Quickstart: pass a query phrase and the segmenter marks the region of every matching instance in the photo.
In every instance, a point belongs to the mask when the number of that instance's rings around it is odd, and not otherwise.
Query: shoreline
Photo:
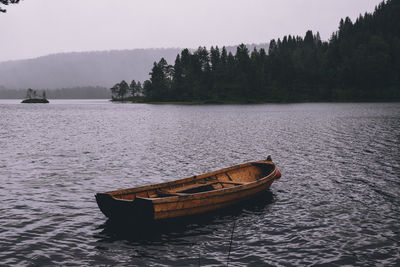
[[[164,104],[179,105],[247,105],[270,104],[294,104],[317,103],[333,103],[331,104],[338,103],[399,103],[400,100],[396,99],[392,100],[335,100],[331,101],[327,100],[315,101],[310,101],[304,100],[306,101],[144,101],[136,102],[129,100],[115,100],[109,99],[110,102],[120,103],[141,104],[166,105]]]

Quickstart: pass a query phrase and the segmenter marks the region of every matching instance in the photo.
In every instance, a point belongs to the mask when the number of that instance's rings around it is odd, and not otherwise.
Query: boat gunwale
[[[154,184],[147,185],[125,189],[121,189],[108,191],[101,194],[108,194],[112,196],[120,196],[127,195],[135,193],[135,194],[153,189],[162,188],[171,185],[183,184],[187,182],[191,182],[194,181],[222,173],[224,173],[235,169],[242,168],[255,164],[264,164],[273,165],[276,170],[276,165],[272,161],[268,161],[262,160],[263,161],[258,161],[245,163],[213,171],[180,179],[171,181]]]
[[[141,199],[150,201],[154,204],[173,203],[179,201],[198,200],[206,198],[223,196],[236,193],[240,191],[244,191],[261,186],[263,184],[265,184],[274,179],[277,173],[277,169],[275,165],[275,169],[270,174],[255,181],[240,185],[238,185],[233,187],[217,189],[212,190],[203,192],[193,193],[186,195],[177,196],[159,197],[152,198],[140,197],[136,197]]]

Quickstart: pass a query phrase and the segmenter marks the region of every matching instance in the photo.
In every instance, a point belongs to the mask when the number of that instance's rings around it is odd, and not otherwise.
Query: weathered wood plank
[[[275,180],[280,178],[280,173],[275,164],[271,161],[257,161],[243,164],[175,181],[140,187],[113,191],[97,194],[96,199],[100,208],[107,217],[120,217],[133,212],[145,213],[154,219],[163,219],[196,214],[217,209],[234,204],[256,195],[270,187]],[[103,197],[108,194],[111,197]]]

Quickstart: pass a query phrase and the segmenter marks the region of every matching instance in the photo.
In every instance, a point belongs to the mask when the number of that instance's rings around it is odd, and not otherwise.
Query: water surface
[[[400,104],[318,104],[206,105],[200,106],[178,105],[115,104],[102,100],[54,100],[49,104],[21,104],[15,100],[0,100],[0,262],[7,265],[81,265],[218,265],[226,264],[233,224],[235,224],[229,264],[233,266],[253,265],[293,266],[318,264],[373,266],[400,265],[400,179]],[[265,159],[270,153],[283,174],[280,181],[273,184],[270,191],[256,201],[239,207],[199,219],[173,224],[165,224],[147,229],[125,229],[108,222],[95,203],[94,193],[173,180],[249,161]]]

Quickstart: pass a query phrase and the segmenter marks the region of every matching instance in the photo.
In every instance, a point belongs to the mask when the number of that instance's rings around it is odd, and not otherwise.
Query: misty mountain
[[[28,88],[39,89],[71,88],[78,87],[94,86],[111,87],[118,81],[124,80],[129,81],[133,79],[139,81],[143,81],[149,78],[149,70],[151,70],[154,61],[159,61],[163,56],[169,64],[173,64],[177,55],[183,49],[179,48],[160,48],[158,49],[140,49],[85,52],[77,52],[54,54],[31,59],[0,62],[0,86],[10,89],[24,89]],[[268,49],[268,44],[263,44],[257,45],[247,45],[251,51],[255,47]],[[226,48],[233,53],[236,51],[236,46],[231,46]]]
[[[66,88],[84,86],[101,86],[110,87],[114,81],[135,79],[140,80],[144,79],[148,77],[148,70],[151,69],[152,63],[162,57],[171,60],[175,58],[180,49],[173,48],[171,49],[141,49],[114,51],[92,52],[78,52],[55,54],[32,59],[9,61],[0,63],[0,85],[10,89],[23,88],[32,88],[37,89],[52,88]]]

